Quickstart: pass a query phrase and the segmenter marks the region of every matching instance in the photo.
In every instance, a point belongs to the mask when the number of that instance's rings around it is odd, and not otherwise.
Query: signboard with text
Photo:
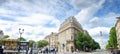
[[[18,42],[18,46],[20,49],[21,50],[29,49],[29,42]]]

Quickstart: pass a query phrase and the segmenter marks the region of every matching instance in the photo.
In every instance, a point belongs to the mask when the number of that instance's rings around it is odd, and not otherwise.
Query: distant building
[[[60,26],[58,33],[53,33],[53,32],[49,35],[45,37],[45,41],[46,40],[50,43],[49,46],[50,47],[57,47],[59,53],[60,52],[69,52],[76,51],[77,48],[76,47],[75,42],[77,38],[77,34],[80,32],[82,32],[86,34],[87,34],[89,33],[85,30],[83,30],[81,25],[76,19],[74,16],[70,16],[72,17],[67,18]]]
[[[50,47],[55,48],[59,46],[57,46],[58,40],[57,42],[58,38],[58,34],[53,32],[51,34],[45,37],[45,40],[48,41],[49,45],[49,46],[46,47]]]
[[[117,37],[118,47],[120,50],[120,18],[119,16],[115,26],[116,28],[116,33]]]
[[[0,38],[3,37],[4,34],[2,30],[0,30]]]

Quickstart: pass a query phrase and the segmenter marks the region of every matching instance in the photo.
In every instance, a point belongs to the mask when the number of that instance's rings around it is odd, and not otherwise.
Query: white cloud
[[[26,14],[33,12],[31,13],[40,13],[50,15],[55,15],[61,13],[59,12],[64,12],[68,11],[66,10],[68,6],[69,5],[65,4],[67,3],[61,0],[51,0],[53,1],[49,0],[35,0],[37,1],[31,0],[19,0],[21,1],[17,0],[10,0],[8,1],[1,6],[2,7],[4,7],[8,9],[8,10],[12,10],[12,12],[16,12],[13,14],[23,14],[21,13]]]
[[[71,4],[72,4],[74,8],[78,9],[82,9],[87,8],[91,6],[96,5],[94,4],[98,2],[95,0],[71,0]]]
[[[90,20],[89,19],[89,23],[91,26],[92,27],[100,26],[111,27],[115,25],[117,19],[115,18],[118,17],[120,14],[112,13],[111,12],[107,14],[107,15],[100,18],[101,17],[95,17]]]
[[[81,24],[85,24],[87,22],[92,18],[93,14],[97,12],[102,6],[102,5],[105,1],[106,0],[101,0],[97,3],[91,2],[92,3],[95,5],[87,5],[89,6],[83,9],[81,9],[81,11],[75,16]],[[96,0],[91,0],[94,1]],[[82,3],[85,4],[87,3]],[[77,0],[76,2],[78,2]],[[75,2],[74,4],[76,4]]]
[[[100,33],[101,30],[104,34],[105,33],[109,34],[109,32],[110,28],[108,27],[94,27],[96,28],[92,28],[87,31],[89,32],[91,36],[94,36]],[[99,36],[100,36],[100,35],[99,34]]]
[[[15,17],[11,16],[16,20],[18,21],[13,22],[15,21],[11,21],[1,20],[0,18],[0,24],[1,22],[0,26],[1,30],[3,30],[5,34],[12,36],[9,38],[19,38],[19,30],[17,29],[22,28],[25,30],[22,36],[23,37],[27,39],[28,40],[33,39],[31,40],[36,40],[37,41],[44,38],[44,37],[48,35],[52,32],[57,32],[58,28],[60,23],[58,19],[52,16],[47,15],[38,13],[37,14],[36,13],[30,14],[32,15],[28,14],[31,16],[27,16],[23,17],[24,16],[20,17]],[[54,24],[54,26],[52,27],[43,26],[46,24]],[[6,14],[6,17],[8,17],[10,16]]]
[[[89,33],[95,41],[99,42],[100,46],[103,48],[105,48],[105,44],[106,45],[109,38],[109,35],[110,27],[94,27],[96,28],[92,28],[88,30]],[[100,34],[100,30],[102,33],[103,34]],[[101,37],[101,35],[102,35],[102,36]]]
[[[30,16],[22,17],[18,17],[17,20],[21,22],[19,23],[26,24],[32,24],[37,25],[35,24],[39,25],[43,25],[46,24],[50,22],[57,25],[57,22],[59,25],[59,20],[52,16],[41,14],[31,14]]]
[[[13,0],[9,0],[11,1],[7,1],[0,6],[0,29],[4,31],[4,33],[10,35],[11,37],[9,38],[19,38],[19,33],[18,29],[21,28],[25,29],[25,30],[22,36],[28,40],[30,39],[37,40],[35,41],[42,39],[47,35],[48,35],[52,32],[57,32],[58,30],[58,29],[60,22],[55,16],[52,15],[66,9],[62,8],[64,9],[60,10],[62,7],[60,6],[56,6],[56,4],[58,4],[56,0],[55,1],[51,1],[46,0],[46,1],[45,0],[41,1],[37,0],[38,1],[20,0],[22,1],[15,0],[17,1]],[[8,19],[14,19],[15,21],[10,20],[10,21],[3,19],[5,16]],[[55,26],[50,27],[47,25],[45,24],[51,24]],[[54,7],[59,7],[56,9],[54,9]],[[43,3],[46,2],[47,1],[47,4],[45,4]]]

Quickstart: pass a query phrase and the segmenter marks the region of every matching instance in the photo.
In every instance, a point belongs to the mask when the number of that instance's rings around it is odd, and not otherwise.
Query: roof
[[[2,41],[19,41],[16,39],[5,39]]]
[[[68,27],[68,26],[65,25],[74,25],[69,27],[71,27],[75,27],[74,26],[78,28],[83,31],[83,29],[81,25],[74,16],[71,16],[69,17],[60,25],[59,30],[60,31],[66,30],[62,28],[64,28],[68,29],[65,27]]]

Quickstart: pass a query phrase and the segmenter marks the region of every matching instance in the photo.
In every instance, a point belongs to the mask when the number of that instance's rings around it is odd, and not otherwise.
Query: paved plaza
[[[78,52],[80,53],[76,52],[72,53],[66,52],[67,53],[59,52],[56,54],[113,54],[109,51],[101,51],[99,52]],[[44,53],[38,53],[41,54],[46,54]],[[47,53],[50,54],[54,54],[52,53]]]
[[[68,52],[59,52],[55,54],[112,54],[110,51],[99,51],[97,52],[76,52],[72,53]],[[46,53],[37,53],[40,54],[48,54]],[[53,54],[55,53],[47,53],[49,54]],[[25,50],[24,53],[20,53],[23,54],[25,54]],[[10,51],[13,52],[15,51]],[[15,54],[17,53],[12,53]],[[15,52],[17,52],[16,50]]]

